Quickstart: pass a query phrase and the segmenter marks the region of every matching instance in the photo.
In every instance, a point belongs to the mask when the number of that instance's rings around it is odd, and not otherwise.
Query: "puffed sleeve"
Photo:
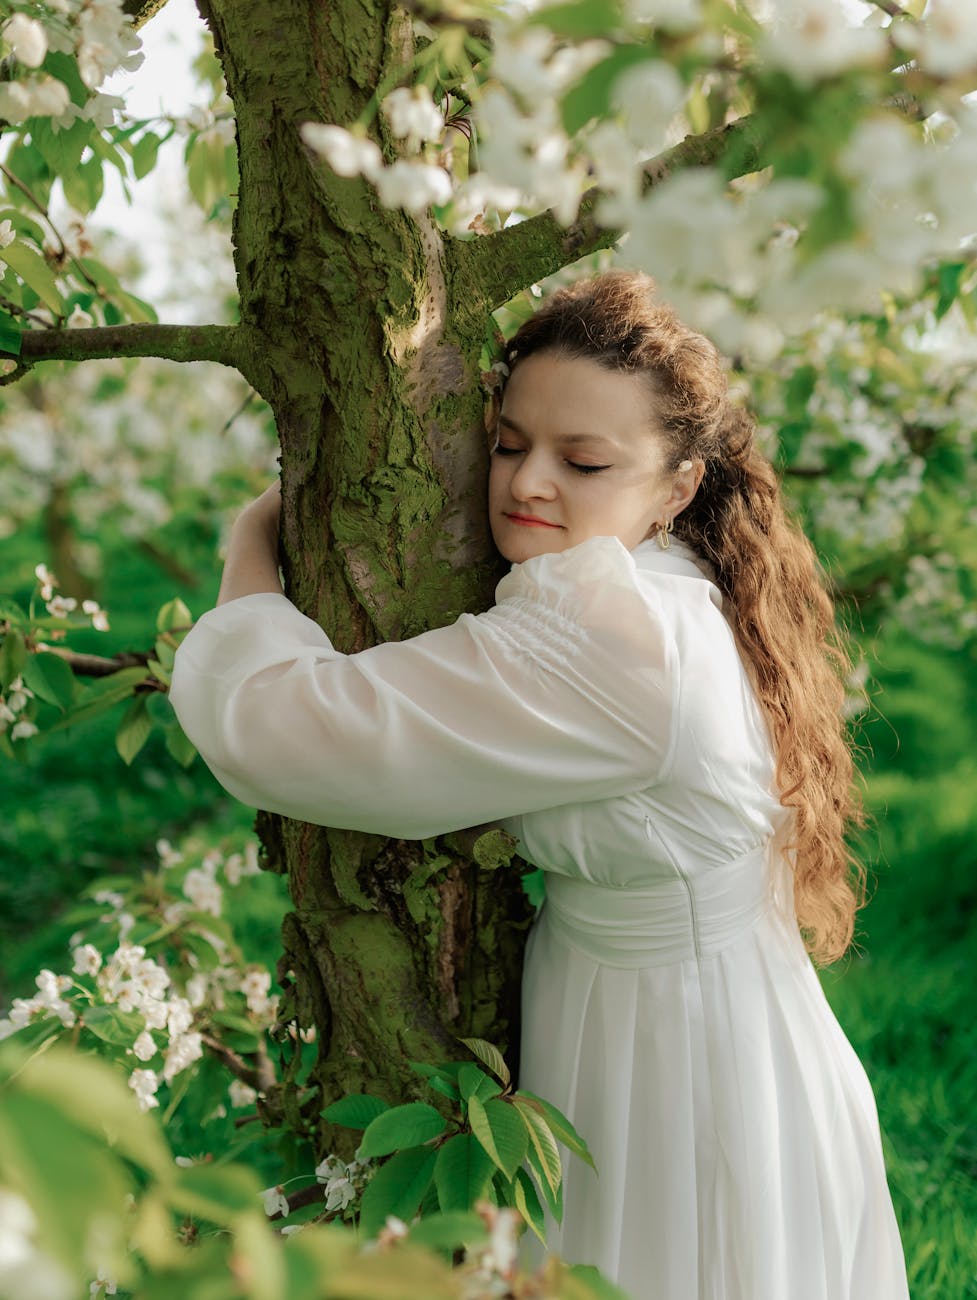
[[[558,805],[632,792],[662,779],[670,761],[676,725],[678,656],[652,592],[638,585],[632,556],[616,538],[596,538],[562,553],[535,557],[515,567],[497,588],[497,602],[490,610],[402,642],[386,643],[348,656],[335,651],[325,633],[281,595],[259,594],[238,598],[204,615],[185,639],[176,656],[170,697],[182,726],[222,785],[244,803],[306,821],[403,838],[419,838]]]

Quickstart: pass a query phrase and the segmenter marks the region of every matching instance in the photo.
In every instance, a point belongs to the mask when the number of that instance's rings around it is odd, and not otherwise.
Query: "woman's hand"
[[[245,595],[270,592],[282,594],[278,562],[278,535],[281,505],[280,483],[276,480],[266,491],[244,508],[232,527],[217,605]]]

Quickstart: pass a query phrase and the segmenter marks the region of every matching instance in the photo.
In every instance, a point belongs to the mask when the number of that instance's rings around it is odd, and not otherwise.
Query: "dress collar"
[[[664,551],[654,539],[643,541],[631,552],[636,566],[640,571],[662,572],[686,577],[703,578],[716,583],[715,572],[711,564],[700,556],[687,542],[671,536],[669,548]]]

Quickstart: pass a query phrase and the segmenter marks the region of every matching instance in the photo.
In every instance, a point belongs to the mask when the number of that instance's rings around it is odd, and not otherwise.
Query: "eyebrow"
[[[563,443],[572,444],[599,441],[615,446],[612,440],[603,435],[595,433],[558,434],[558,440]],[[499,418],[500,424],[504,424],[518,434],[526,437],[530,436],[527,430],[517,422],[505,414],[501,414]]]

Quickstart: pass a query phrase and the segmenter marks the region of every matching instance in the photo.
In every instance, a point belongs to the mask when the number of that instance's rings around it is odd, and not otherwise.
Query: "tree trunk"
[[[413,50],[409,18],[388,3],[306,0],[198,0],[216,43],[236,113],[241,181],[233,237],[243,323],[257,341],[244,369],[275,412],[282,447],[283,559],[289,596],[345,652],[418,633],[488,604],[499,569],[488,538],[483,500],[487,458],[478,367],[488,301],[432,221],[382,209],[366,182],[333,176],[304,148],[298,131],[302,121],[352,122],[390,71],[408,64]],[[291,1123],[306,1115],[319,1149],[344,1150],[344,1137],[316,1119],[322,1105],[346,1092],[371,1091],[395,1101],[418,1093],[421,1084],[406,1062],[465,1057],[455,1038],[472,1034],[493,1040],[515,1063],[521,954],[530,912],[501,833],[481,842],[472,861],[472,835],[417,844],[261,816],[259,825],[270,867],[288,873],[295,910],[286,920],[281,973],[291,987],[287,1015],[318,1030],[312,1093],[297,1089],[299,1042],[288,1068],[284,1110]],[[377,141],[390,148],[377,121]]]

